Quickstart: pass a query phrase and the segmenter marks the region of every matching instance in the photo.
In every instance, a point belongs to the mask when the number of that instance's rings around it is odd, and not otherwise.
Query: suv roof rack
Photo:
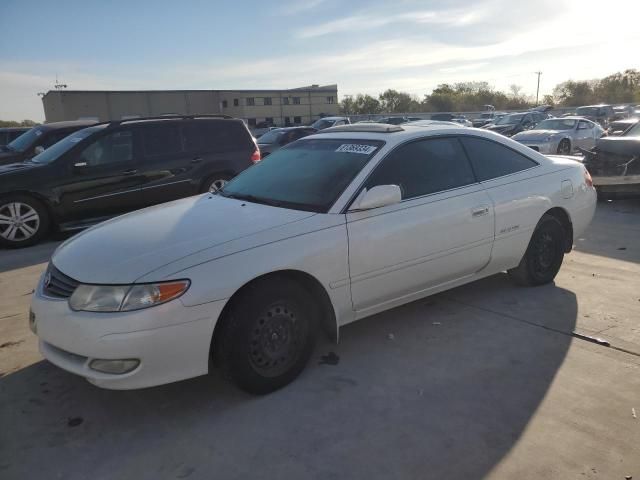
[[[165,115],[146,117],[127,118],[119,120],[113,120],[97,123],[91,126],[100,125],[107,125],[110,127],[114,127],[126,122],[134,122],[152,120],[160,120],[177,119],[184,120],[200,118],[210,118],[231,119],[235,119],[232,116],[220,114],[191,114],[187,115],[173,114],[165,114]]]
[[[399,125],[394,125],[378,123],[365,123],[361,124],[353,124],[330,127],[319,131],[315,134],[329,133],[350,132],[388,133],[391,133],[403,131],[405,130]]]

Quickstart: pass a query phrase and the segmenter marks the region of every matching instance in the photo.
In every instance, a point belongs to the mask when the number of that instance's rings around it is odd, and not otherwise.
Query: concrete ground
[[[640,350],[640,200],[600,202],[594,222],[567,258],[554,285],[531,289],[513,287],[504,273],[376,316],[343,328],[339,346],[322,340],[309,367],[293,385],[266,397],[254,397],[241,393],[214,375],[141,391],[104,391],[43,361],[26,323],[30,292],[57,242],[51,242],[26,250],[0,252],[0,478],[129,479],[271,479],[423,478],[445,479],[609,479],[640,478]],[[609,341],[610,348],[576,337],[572,332]],[[323,364],[321,357],[333,351],[340,358],[337,365]]]

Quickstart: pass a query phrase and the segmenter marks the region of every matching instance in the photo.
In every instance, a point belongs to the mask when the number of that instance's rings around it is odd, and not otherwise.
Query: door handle
[[[129,169],[124,171],[123,170],[122,174],[127,175],[132,175],[137,173],[137,169]]]
[[[485,206],[480,206],[482,207],[477,207],[472,209],[471,211],[472,217],[480,217],[489,214],[489,207]]]
[[[198,163],[202,162],[203,158],[201,157],[196,157],[191,160],[191,163]]]

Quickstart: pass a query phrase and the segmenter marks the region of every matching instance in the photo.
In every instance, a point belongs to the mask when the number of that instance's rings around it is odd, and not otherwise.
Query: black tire
[[[316,311],[314,299],[303,287],[294,281],[284,277],[273,277],[267,280],[248,286],[233,302],[223,321],[223,325],[215,345],[224,376],[246,392],[253,394],[266,394],[283,387],[295,379],[305,367],[313,351],[316,338]]]
[[[566,139],[563,139],[559,144],[557,150],[557,154],[567,155],[571,154],[571,144],[570,140]]]
[[[232,176],[224,173],[219,173],[221,174],[216,174],[209,177],[204,181],[201,189],[202,193],[213,192],[222,187],[227,181],[231,180]],[[217,184],[216,189],[212,191],[212,186]]]
[[[27,247],[38,243],[49,231],[51,223],[50,216],[45,206],[38,200],[30,196],[22,194],[15,194],[0,197],[0,238],[0,246],[11,248],[18,248]],[[8,223],[8,218],[14,219],[16,223]]]
[[[508,270],[509,277],[517,284],[523,286],[537,286],[547,284],[553,281],[562,264],[566,243],[566,233],[560,221],[551,215],[544,215],[537,225],[524,255],[518,267]]]

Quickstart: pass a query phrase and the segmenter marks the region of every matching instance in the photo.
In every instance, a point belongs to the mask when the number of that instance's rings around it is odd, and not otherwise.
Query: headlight
[[[553,135],[550,135],[546,137],[543,140],[543,142],[548,142],[552,140],[553,139]]]
[[[143,309],[164,303],[177,298],[186,292],[190,284],[189,280],[181,280],[167,282],[122,286],[94,285],[79,285],[70,298],[69,303],[70,308],[76,311],[109,312],[129,311]]]

